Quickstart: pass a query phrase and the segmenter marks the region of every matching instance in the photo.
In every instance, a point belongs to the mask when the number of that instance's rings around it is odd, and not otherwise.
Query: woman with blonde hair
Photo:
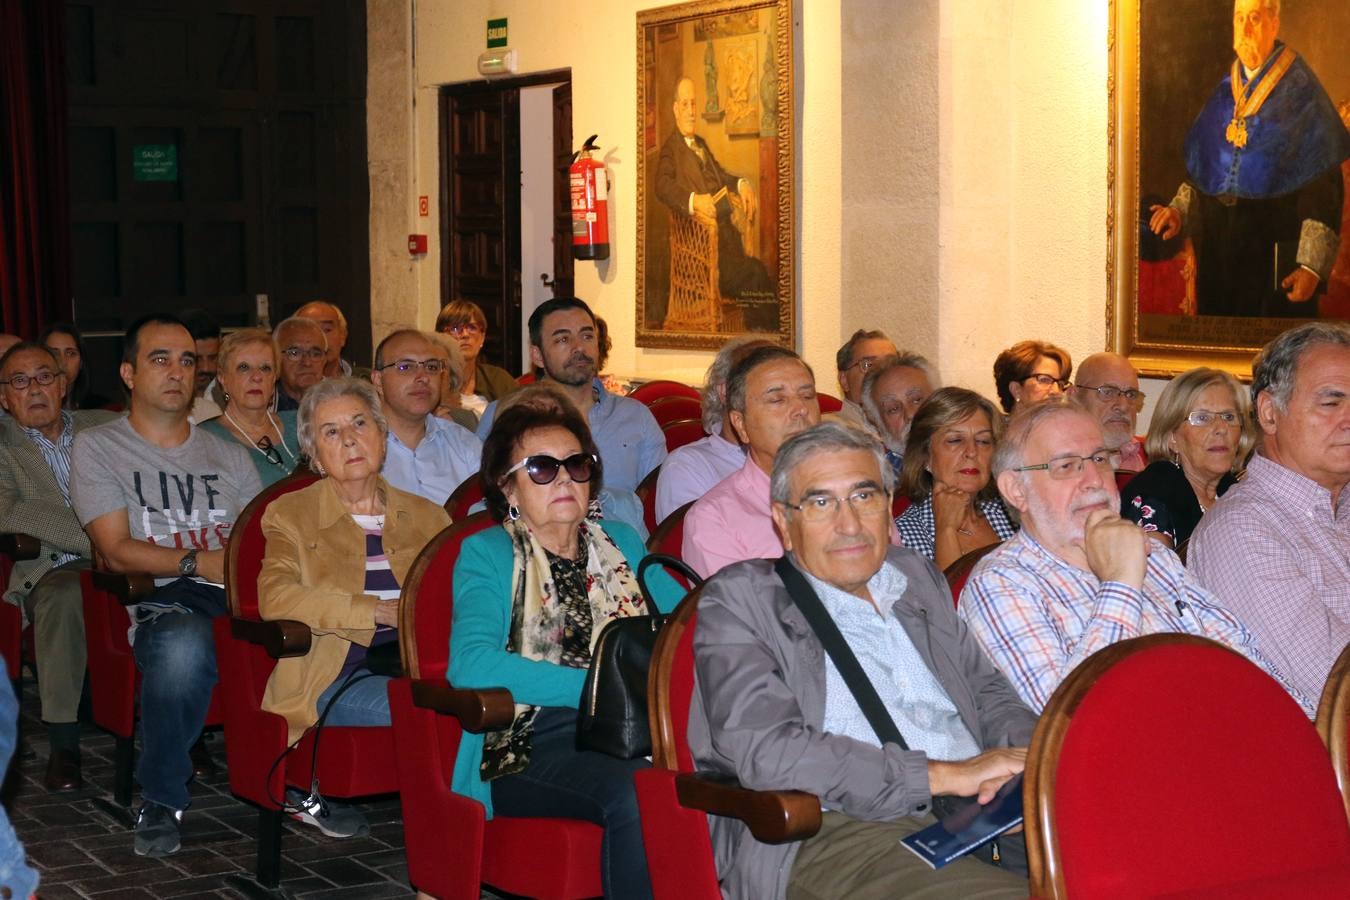
[[[226,334],[221,341],[217,377],[221,415],[202,423],[200,427],[222,438],[239,442],[246,447],[265,487],[292,473],[300,458],[295,411],[274,411],[276,381],[279,375],[279,355],[271,334],[264,329],[248,328]]]
[[[1231,375],[1220,370],[1202,367],[1186,372],[1172,380],[1162,392],[1143,445],[1150,464],[1121,491],[1121,513],[1167,545],[1179,548],[1189,537],[1205,512],[1237,479],[1255,444],[1255,432],[1250,413],[1251,408],[1247,390]]]

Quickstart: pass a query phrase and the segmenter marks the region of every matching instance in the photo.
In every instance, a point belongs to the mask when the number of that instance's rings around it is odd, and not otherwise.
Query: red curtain
[[[0,330],[34,340],[49,322],[71,319],[71,298],[64,11],[62,0],[0,0]]]

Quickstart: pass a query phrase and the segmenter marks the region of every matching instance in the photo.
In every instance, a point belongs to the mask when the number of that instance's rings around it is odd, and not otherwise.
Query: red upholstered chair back
[[[649,553],[662,553],[681,559],[683,527],[684,518],[695,501],[691,501],[675,510],[663,520],[651,534],[646,545]],[[682,576],[672,571],[671,576],[688,589],[688,584]]]
[[[1115,479],[1118,490],[1123,492],[1127,486],[1139,473],[1138,471],[1121,469],[1114,472]]]
[[[903,494],[897,493],[893,494],[891,510],[892,518],[897,518],[910,508],[912,504],[911,498]]]
[[[406,577],[401,596],[399,638],[405,670],[409,677],[416,679],[444,679],[446,675],[453,603],[453,571],[463,542],[472,535],[496,525],[490,514],[484,511],[455,522],[440,533],[422,550]]]
[[[653,653],[648,684],[648,708],[653,747],[652,761],[654,766],[682,772],[694,772],[694,764],[687,740],[687,728],[694,684],[694,660],[692,647],[700,588],[693,591],[681,602],[663,627]]]
[[[1350,816],[1350,645],[1342,651],[1330,672],[1323,691],[1317,712],[1316,727],[1327,749],[1348,816]]]
[[[954,605],[958,604],[961,592],[976,564],[986,555],[998,547],[1000,543],[995,543],[968,552],[949,565],[944,572],[952,594]]]
[[[662,430],[668,452],[672,452],[676,449],[701,439],[706,436],[702,421],[696,418],[691,418],[671,422],[662,426]]]
[[[673,395],[660,398],[650,403],[648,407],[658,424],[663,427],[672,422],[694,419],[701,419],[702,409],[700,401],[684,396]]]
[[[682,397],[700,401],[700,394],[698,389],[682,383],[669,380],[654,380],[643,384],[634,389],[629,396],[649,406],[661,399],[671,397]]]
[[[484,495],[479,473],[476,472],[465,479],[451,494],[444,505],[445,510],[453,522],[459,522],[469,516],[471,507],[483,500]]]
[[[310,486],[318,477],[304,468],[278,482],[263,489],[245,508],[234,523],[227,546],[225,563],[227,596],[232,615],[259,620],[257,583],[267,544],[261,528],[261,520],[267,505],[279,496]]]
[[[1307,717],[1278,683],[1240,655],[1212,641],[1187,635],[1162,634],[1123,641],[1099,651],[1070,673],[1044,709],[1032,741],[1026,769],[1027,833],[1033,897],[1085,899],[1155,896],[1345,896],[1350,882],[1350,826],[1326,751]]]
[[[532,372],[528,372],[517,377],[516,381],[518,385],[524,386],[533,384],[536,380],[536,375]]]
[[[839,412],[843,405],[840,399],[824,392],[817,392],[817,398],[821,414],[825,415]]]
[[[659,465],[645,476],[637,487],[635,492],[642,505],[644,524],[649,535],[655,531],[658,525],[655,508],[657,483],[661,469]]]

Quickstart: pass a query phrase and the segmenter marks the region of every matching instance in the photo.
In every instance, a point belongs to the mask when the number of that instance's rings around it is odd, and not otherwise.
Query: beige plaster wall
[[[905,345],[930,351],[947,380],[993,394],[989,367],[998,350],[1025,337],[1056,339],[1078,359],[1105,345],[1106,0],[796,0],[798,279],[799,347],[817,371],[822,388],[834,390],[833,354],[845,334],[860,326],[883,327]],[[373,320],[378,324],[411,315],[429,327],[439,305],[437,91],[442,84],[473,79],[488,17],[507,16],[522,72],[572,67],[575,134],[599,133],[612,178],[613,257],[604,264],[577,263],[577,291],[608,319],[615,336],[613,371],[698,381],[710,353],[642,350],[633,347],[636,154],[635,13],[656,4],[631,0],[596,0],[581,20],[565,5],[513,0],[392,0],[369,0]],[[409,264],[402,243],[412,221],[431,234],[429,256]],[[416,195],[431,195],[431,218],[416,220]],[[402,179],[397,143],[409,141]],[[398,34],[416,43],[404,56]]]

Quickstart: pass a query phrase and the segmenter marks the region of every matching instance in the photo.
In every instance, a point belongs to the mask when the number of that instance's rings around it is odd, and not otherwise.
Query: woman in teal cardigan
[[[264,486],[268,486],[293,473],[300,459],[296,411],[277,412],[273,410],[276,380],[279,374],[279,355],[271,334],[264,329],[250,328],[229,333],[221,341],[217,379],[222,403],[222,415],[199,424],[201,428],[225,439],[239,442],[246,447]]]
[[[567,817],[592,821],[604,828],[601,865],[605,897],[640,898],[651,896],[632,775],[650,764],[645,760],[624,760],[575,747],[576,714],[595,638],[610,618],[652,613],[637,586],[634,569],[645,553],[640,539],[628,525],[587,519],[602,479],[599,457],[585,421],[575,410],[521,405],[502,411],[484,445],[481,475],[488,509],[502,525],[466,539],[454,571],[454,611],[447,679],[457,687],[506,687],[516,702],[516,718],[506,729],[481,735],[463,733],[452,776],[453,789],[484,804],[488,815]],[[683,597],[683,589],[661,571],[648,582],[659,612],[669,611]]]

